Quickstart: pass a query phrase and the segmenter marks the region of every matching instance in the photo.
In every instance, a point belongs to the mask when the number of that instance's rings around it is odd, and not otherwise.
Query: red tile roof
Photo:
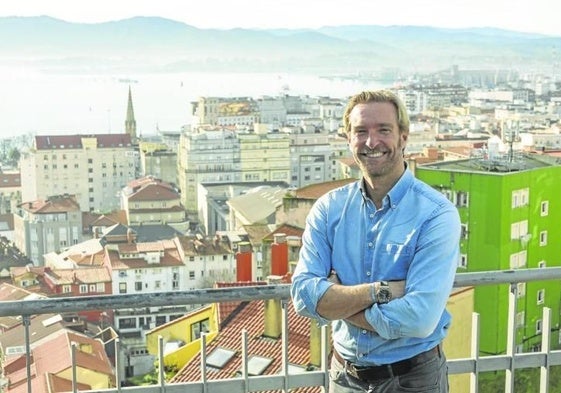
[[[173,189],[162,184],[156,183],[150,183],[143,186],[128,197],[128,201],[156,201],[175,200],[179,201],[180,197],[179,193]]]
[[[316,200],[323,195],[332,190],[343,186],[350,183],[358,181],[356,179],[352,179],[343,179],[327,182],[310,185],[301,188],[295,191],[296,198],[305,199],[311,199]]]
[[[38,150],[51,150],[74,149],[82,149],[82,138],[97,138],[97,148],[105,148],[124,147],[131,146],[131,137],[127,134],[95,134],[89,135],[83,134],[85,135],[41,135],[35,136],[35,148]]]
[[[20,204],[20,207],[32,213],[38,214],[59,213],[75,211],[80,211],[80,206],[76,199],[75,195],[62,195],[60,196],[56,196],[50,197],[46,200],[37,200]]]
[[[106,250],[108,259],[112,269],[119,270],[137,268],[164,267],[183,266],[184,262],[178,245],[172,240],[168,240],[166,241],[162,241],[150,243],[141,243],[123,244],[119,245],[119,249],[123,252],[129,253],[153,251],[155,252],[160,251],[163,247],[164,254],[158,263],[150,263],[142,258],[120,259],[118,250]]]
[[[277,228],[272,232],[267,235],[267,236],[263,238],[263,242],[264,241],[272,242],[274,240],[274,236],[277,234],[284,234],[287,236],[293,236],[302,237],[304,231],[303,228],[301,228],[291,225],[287,224],[283,224]]]
[[[21,187],[21,174],[19,173],[1,173],[0,171],[0,189],[2,188],[6,188]]]
[[[272,363],[264,370],[263,375],[279,374],[282,366],[282,345],[281,338],[275,339],[263,336],[265,321],[264,317],[265,301],[252,301],[250,302],[239,302],[238,308],[234,309],[235,314],[231,314],[226,326],[222,326],[217,338],[208,345],[206,354],[210,354],[217,348],[225,348],[236,352],[232,359],[220,370],[209,370],[206,375],[210,379],[221,379],[232,378],[241,369],[242,361],[242,331],[246,330],[249,338],[248,343],[248,357],[256,355],[272,359]],[[296,314],[290,301],[287,303],[288,317],[288,360],[290,364],[306,367],[310,361],[310,332],[311,320]],[[199,381],[201,377],[200,366],[200,354],[198,354],[178,372],[172,380],[173,383],[195,381]],[[319,392],[321,387],[298,388],[298,392]],[[233,286],[239,286],[239,283],[233,283]]]
[[[66,269],[55,269],[45,272],[45,274],[50,280],[50,281],[56,285],[73,284],[92,284],[104,282],[111,282],[111,277],[106,268],[104,267],[94,267],[92,268]]]

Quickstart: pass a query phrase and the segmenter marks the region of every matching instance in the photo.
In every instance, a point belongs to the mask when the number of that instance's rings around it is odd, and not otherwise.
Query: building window
[[[524,221],[516,222],[511,224],[511,240],[517,240],[524,237],[528,234],[528,221],[526,220],[522,220]]]
[[[546,266],[546,261],[544,260],[540,261],[538,263],[538,268],[545,268]]]
[[[544,303],[545,295],[545,289],[539,289],[537,293],[537,304],[539,305]]]
[[[526,189],[513,190],[512,193],[512,208],[515,208],[528,205],[529,201],[529,188],[524,188]]]
[[[62,288],[62,293],[71,293],[72,290],[71,285],[63,285]]]
[[[540,246],[544,246],[547,245],[547,231],[541,231],[540,234]]]
[[[203,333],[207,333],[210,331],[209,328],[209,318],[196,322],[191,325],[191,340],[194,340],[200,338],[202,332]]]
[[[193,271],[189,271],[189,278],[190,280],[194,280],[195,278],[195,272]]]
[[[129,329],[136,328],[136,318],[120,318],[118,321],[119,328],[122,329]]]
[[[142,291],[142,282],[135,282],[135,290],[138,291]]]
[[[459,262],[458,267],[463,268],[467,268],[467,254],[462,254],[461,253]]]
[[[97,287],[96,284],[90,284],[89,287],[89,292],[96,292]]]
[[[526,292],[526,283],[517,283],[517,297],[524,297]]]
[[[541,201],[541,205],[540,214],[542,216],[547,216],[548,214],[549,202],[547,201],[543,201],[542,203]]]
[[[84,294],[84,293],[88,293],[88,286],[85,284],[83,284],[79,286],[79,293]]]
[[[97,283],[96,286],[96,292],[100,293],[104,293],[105,291],[105,284],[103,283]]]
[[[527,258],[527,254],[526,250],[520,252],[511,254],[510,257],[510,269],[514,269],[521,268],[525,266],[526,266]]]
[[[119,283],[119,293],[122,294],[126,294],[127,292],[127,284],[123,282]]]
[[[469,205],[469,193],[464,191],[458,191],[456,195],[456,203],[457,207],[468,207]]]
[[[463,239],[467,239],[468,237],[468,224],[461,224],[461,238]]]
[[[540,319],[536,321],[536,334],[541,334],[542,332],[542,320]]]
[[[442,190],[441,188],[441,193],[449,200],[454,204],[456,204],[456,196],[457,194],[450,189],[443,188]]]

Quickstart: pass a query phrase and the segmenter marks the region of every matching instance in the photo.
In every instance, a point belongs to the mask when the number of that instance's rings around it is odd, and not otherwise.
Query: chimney
[[[264,318],[264,336],[276,339],[280,337],[282,333],[282,308],[280,299],[265,299]],[[269,285],[277,285],[282,283],[282,276],[271,275],[267,277],[267,281]]]
[[[251,246],[249,242],[239,242],[238,245],[239,252],[235,254],[236,260],[237,282],[247,282],[252,281],[252,257]]]
[[[274,235],[274,242],[271,248],[271,275],[284,276],[288,271],[288,245],[285,233],[279,233]]]
[[[132,244],[134,241],[133,231],[130,227],[129,229],[128,227],[126,236],[127,238],[127,242],[128,244]]]

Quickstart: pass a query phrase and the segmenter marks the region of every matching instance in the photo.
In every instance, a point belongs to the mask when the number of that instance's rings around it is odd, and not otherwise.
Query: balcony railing
[[[550,350],[551,311],[548,307],[543,308],[542,346],[539,352],[517,353],[515,348],[517,283],[537,281],[557,280],[561,278],[561,267],[550,268],[464,273],[456,275],[454,287],[467,287],[485,285],[508,284],[509,300],[507,349],[505,355],[479,356],[479,315],[474,312],[472,320],[472,331],[471,354],[469,358],[448,359],[449,374],[470,374],[470,392],[477,392],[479,373],[494,371],[505,371],[505,393],[514,392],[514,378],[516,370],[524,368],[540,368],[540,392],[548,392],[549,371],[551,366],[561,365],[561,350]],[[89,298],[80,297],[0,302],[0,316],[22,316],[27,362],[27,392],[32,393],[31,380],[30,343],[29,326],[30,316],[40,314],[130,308],[182,305],[208,303],[278,299],[289,300],[289,284],[245,287],[193,290],[189,291],[140,294],[109,295]],[[242,331],[242,377],[216,380],[207,378],[205,367],[201,367],[201,381],[173,384],[165,382],[163,362],[163,340],[159,338],[159,384],[140,387],[119,387],[95,391],[100,392],[139,392],[143,393],[166,392],[229,393],[278,390],[287,392],[294,388],[317,386],[327,390],[329,381],[328,368],[328,348],[327,329],[323,327],[321,350],[322,366],[317,370],[294,374],[289,373],[287,336],[288,326],[286,307],[283,307],[282,362],[282,372],[275,375],[248,376],[247,333]],[[205,365],[206,353],[206,340],[203,334],[201,354],[201,365]],[[73,355],[73,392],[77,392],[75,360]],[[121,368],[116,355],[116,381],[120,380],[119,372]],[[116,353],[119,353],[119,340],[116,340]]]

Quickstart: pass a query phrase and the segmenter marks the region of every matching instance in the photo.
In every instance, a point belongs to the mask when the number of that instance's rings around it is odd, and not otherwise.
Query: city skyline
[[[158,16],[178,21],[200,28],[230,29],[235,28],[318,28],[324,26],[351,25],[405,25],[453,28],[491,27],[516,31],[561,36],[561,25],[557,24],[555,12],[549,12],[552,5],[550,0],[536,0],[530,5],[523,0],[485,2],[481,0],[466,1],[462,0],[444,1],[425,1],[405,0],[398,3],[386,3],[382,5],[368,0],[357,0],[343,7],[337,0],[309,0],[302,2],[291,0],[268,2],[254,0],[199,2],[188,6],[183,2],[175,0],[156,2],[149,0],[111,2],[103,0],[93,3],[77,3],[70,0],[52,0],[48,2],[37,0],[23,0],[4,4],[0,10],[0,17],[13,16],[34,16],[45,15],[71,22],[82,23],[98,23],[125,19],[137,16]]]

